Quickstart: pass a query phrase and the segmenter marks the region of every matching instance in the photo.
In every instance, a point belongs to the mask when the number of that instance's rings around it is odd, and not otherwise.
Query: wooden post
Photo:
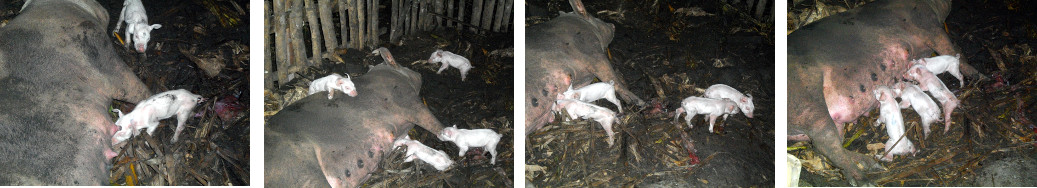
[[[268,50],[272,47],[276,50],[275,42],[272,39],[274,23],[275,17],[270,15],[276,15],[276,12],[271,11],[272,2],[268,1],[264,1],[264,6],[263,6],[265,15],[264,16],[264,32],[263,30],[264,41],[263,48],[268,49],[264,51],[264,64],[263,68],[264,72],[263,76],[264,80],[264,89],[269,89],[273,88],[273,84],[276,77],[272,76],[273,74],[268,75],[267,73],[274,73],[273,68],[273,50]]]
[[[394,44],[397,40],[396,35],[397,29],[398,31],[397,25],[398,27],[399,21],[397,15],[399,12],[399,0],[391,0],[390,3],[390,19],[389,38],[389,42]]]
[[[378,17],[379,7],[379,0],[371,0],[371,7],[373,7],[369,11],[371,15],[371,19],[370,26],[371,24],[370,41],[371,41],[370,46],[373,48],[375,48],[379,42],[378,36],[380,35],[378,25],[379,21]]]
[[[349,36],[349,40],[351,48],[357,49],[361,49],[363,47],[358,40],[360,31],[361,30],[359,24],[360,16],[356,13],[358,13],[357,0],[344,0],[348,2],[347,3],[349,22],[348,26],[350,31]]]
[[[446,13],[447,17],[449,17],[453,18],[454,16],[454,12],[458,10],[454,9],[454,0],[449,0],[445,3],[447,4],[446,8]],[[453,27],[454,24],[450,23],[452,22],[448,20],[446,22],[446,26],[449,27]]]
[[[288,62],[287,56],[288,45],[286,40],[287,28],[285,15],[287,13],[284,9],[285,0],[273,0],[273,19],[275,26],[274,30],[275,38],[275,48],[274,48],[276,59],[277,72],[275,72],[277,80],[279,84],[284,84],[286,76],[282,71],[286,68],[285,66]]]
[[[500,32],[501,27],[504,15],[505,14],[506,14],[504,10],[507,5],[505,4],[508,3],[504,0],[497,0],[498,2],[495,12],[493,28],[492,31],[499,32]]]
[[[485,0],[482,17],[482,23],[480,26],[484,29],[488,30],[492,28],[491,27],[494,15],[493,12],[496,7],[495,4],[497,0]]]
[[[483,4],[483,0],[474,0],[473,6],[472,9],[472,14],[470,24],[474,26],[475,27],[479,27],[480,20],[482,12]],[[477,32],[476,28],[472,28],[471,31],[473,32]]]
[[[303,29],[304,21],[304,9],[303,11],[304,4],[302,0],[290,0],[293,2],[291,7],[291,25],[289,26],[292,34],[290,46],[287,48],[295,50],[290,55],[293,59],[288,66],[278,71],[283,71],[286,75],[293,73],[288,70],[294,66],[302,66],[306,64],[307,60],[305,52],[306,45],[304,39]],[[287,82],[287,78],[283,81]]]
[[[506,0],[506,6],[503,14],[504,16],[502,24],[503,24],[503,31],[510,31],[510,26],[513,21],[511,16],[514,14],[513,9],[514,4],[514,0]]]
[[[417,20],[418,13],[418,9],[415,5],[421,5],[417,1],[419,0],[407,0],[410,2],[408,6],[410,10],[409,16],[410,28],[408,28],[408,35],[412,35],[416,33],[416,30],[418,30],[418,18]]]
[[[308,21],[308,25],[311,32],[312,51],[312,55],[311,60],[307,65],[313,65],[320,62],[322,49],[321,46],[322,46],[320,29],[315,6],[313,0],[304,0],[305,13]]]
[[[419,25],[418,26],[420,31],[426,31],[428,26],[427,22],[428,18],[427,14],[428,0],[419,0],[419,13],[417,16]]]
[[[338,43],[342,46],[347,46],[347,49],[350,45],[349,40],[349,28],[348,24],[351,23],[347,21],[349,20],[348,15],[349,15],[347,11],[346,0],[335,0],[338,2],[339,12],[339,16],[341,31],[340,36],[341,34],[341,43]]]
[[[358,26],[359,30],[358,38],[356,38],[358,44],[356,49],[361,49],[366,47],[367,28],[368,20],[366,12],[368,8],[365,6],[366,4],[365,0],[355,0],[356,3],[357,13],[359,19]]]
[[[329,0],[318,0],[318,9],[320,22],[324,38],[325,47],[328,52],[333,52],[338,46],[338,42],[335,36],[334,26],[335,24],[332,19],[332,14],[331,5]]]
[[[459,4],[459,8],[457,9],[458,13],[458,15],[457,19],[461,21],[462,22],[464,22],[465,18],[464,16],[466,11],[465,6],[465,0],[458,0]],[[457,31],[459,31],[464,27],[460,24],[462,23],[457,23]]]

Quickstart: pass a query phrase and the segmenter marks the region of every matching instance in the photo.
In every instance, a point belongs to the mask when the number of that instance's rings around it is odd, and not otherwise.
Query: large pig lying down
[[[113,99],[128,101],[140,101],[151,95],[148,90],[116,54],[106,31],[108,24],[108,13],[98,3],[91,0],[32,0],[16,18],[10,20],[6,26],[0,28],[0,185],[102,185],[110,175],[106,166],[109,157],[114,156],[110,145],[115,126],[107,114],[107,107]]]
[[[942,23],[950,11],[950,0],[926,0],[910,1],[878,0],[855,9],[827,17],[796,30],[788,36],[788,110],[789,139],[809,139],[817,150],[843,171],[849,182],[856,185],[856,180],[864,180],[866,171],[881,168],[872,157],[850,151],[840,146],[843,141],[843,124],[851,122],[876,107],[877,102],[871,91],[879,85],[892,86],[907,73],[911,60],[928,57],[934,52],[944,55],[951,55],[960,53],[944,31]],[[966,76],[974,78],[985,78],[969,65],[964,58],[959,60],[959,70]]]
[[[627,86],[622,77],[612,66],[606,52],[607,47],[613,38],[614,25],[602,21],[589,15],[584,8],[579,0],[569,0],[575,12],[569,13],[561,13],[559,17],[543,23],[527,27],[526,44],[526,95],[525,100],[526,118],[525,122],[527,134],[533,132],[554,119],[554,114],[550,110],[552,103],[557,100],[557,96],[565,91],[570,85],[576,88],[580,88],[589,84],[595,79],[606,81],[615,81],[615,91],[622,100],[639,106],[645,104],[641,99],[628,90]]]
[[[431,113],[418,96],[422,82],[420,74],[407,68],[398,66],[391,59],[391,55],[386,50],[379,53],[390,62],[373,66],[366,74],[353,79],[356,85],[357,92],[365,94],[354,97],[336,97],[330,100],[324,95],[310,95],[287,106],[268,120],[264,130],[265,164],[264,173],[266,187],[355,187],[367,179],[369,173],[375,170],[385,154],[392,150],[393,141],[399,136],[403,136],[416,124],[426,130],[438,135],[444,127]]]

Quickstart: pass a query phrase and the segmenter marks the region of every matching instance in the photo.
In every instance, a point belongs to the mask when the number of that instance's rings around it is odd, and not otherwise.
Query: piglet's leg
[[[183,131],[186,120],[189,118],[190,112],[183,112],[178,114],[177,119],[178,120],[174,135],[172,139],[172,142],[176,142],[179,138],[179,134]]]

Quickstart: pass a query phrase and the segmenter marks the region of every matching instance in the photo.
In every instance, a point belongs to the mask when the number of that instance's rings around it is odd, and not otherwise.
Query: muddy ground
[[[422,75],[421,97],[435,117],[446,126],[456,125],[460,128],[473,129],[489,128],[503,135],[497,147],[498,156],[495,166],[489,163],[490,154],[480,155],[473,148],[463,157],[456,156],[458,149],[453,143],[440,141],[435,135],[416,126],[409,133],[410,137],[430,147],[446,152],[456,162],[450,169],[440,172],[419,160],[409,163],[403,163],[403,150],[392,151],[379,165],[379,169],[362,186],[381,187],[466,187],[470,186],[493,187],[511,187],[513,172],[513,90],[514,85],[513,46],[513,33],[491,33],[477,34],[467,31],[460,32],[452,27],[403,37],[402,42],[393,44],[384,43],[379,45],[388,48],[398,63]],[[367,66],[383,63],[382,57],[369,54],[373,49],[349,49],[340,54],[345,62],[335,62],[324,58],[316,66],[311,66],[300,72],[301,78],[296,78],[282,86],[266,89],[264,114],[269,117],[291,102],[306,96],[310,81],[334,73],[347,73],[355,78],[367,72]],[[474,68],[469,71],[466,80],[462,82],[457,68],[450,68],[436,75],[439,65],[426,63],[428,58],[437,49],[446,50],[468,58]],[[382,35],[384,41],[388,35]]]
[[[923,138],[918,115],[911,109],[902,110],[908,131],[906,137],[914,142],[919,151],[915,156],[898,156],[891,162],[881,162],[887,170],[870,173],[868,177],[880,186],[1037,186],[1037,181],[1030,175],[1037,164],[1034,157],[1037,152],[1037,129],[1032,122],[1037,108],[1034,98],[1037,84],[1037,56],[1033,49],[1037,43],[1037,2],[1008,0],[1002,1],[955,1],[945,25],[950,37],[962,50],[962,57],[968,59],[969,63],[992,80],[982,81],[967,77],[965,86],[961,86],[949,75],[940,75],[943,81],[962,102],[952,115],[953,123],[949,132],[943,134],[943,124],[933,125],[933,131],[928,138]],[[848,186],[838,169],[832,166],[812,148],[808,142],[789,142],[789,152],[804,160],[804,169],[800,186]],[[876,109],[871,115],[862,117],[846,127],[846,149],[875,156],[882,150],[881,145],[888,138],[883,127],[870,126],[878,116]],[[818,1],[825,5],[819,6],[813,2],[791,5],[789,11],[796,13],[813,13],[837,12],[865,4],[857,1]],[[790,30],[794,27],[793,21],[800,21],[807,16],[799,17],[789,14]],[[825,7],[821,12],[817,7]]]
[[[152,137],[145,133],[128,140],[127,146],[117,151],[120,155],[113,159],[109,185],[249,185],[248,88],[248,23],[247,14],[248,2],[243,0],[231,1],[198,0],[194,1],[173,1],[143,0],[151,24],[162,24],[162,28],[152,31],[147,53],[140,54],[131,49],[121,47],[120,39],[124,30],[118,31],[120,36],[111,38],[120,56],[153,93],[177,89],[185,89],[206,98],[206,102],[195,107],[194,114],[187,122],[178,142],[170,143],[176,124],[175,118],[163,120]],[[16,16],[24,1],[17,0],[0,3],[0,19],[3,23]],[[98,1],[109,11],[109,31],[113,31],[124,1]],[[113,107],[129,112],[138,101],[113,101]],[[214,76],[209,76],[199,67],[213,67]],[[118,119],[112,114],[111,121]]]
[[[617,144],[610,148],[606,142],[607,137],[599,124],[585,120],[563,122],[560,115],[554,122],[527,136],[526,181],[540,187],[614,187],[618,186],[659,187],[727,187],[774,186],[773,155],[774,139],[774,68],[773,21],[758,21],[767,25],[759,25],[732,6],[725,6],[719,2],[652,2],[611,0],[607,1],[584,1],[587,10],[594,16],[616,25],[615,37],[609,48],[612,63],[630,86],[630,90],[650,104],[645,107],[626,105],[619,124],[615,125]],[[691,122],[697,126],[688,129],[683,120],[674,123],[673,112],[684,98],[691,96],[701,96],[703,90],[714,84],[726,84],[753,96],[756,109],[753,119],[740,114],[731,116],[726,122],[718,119],[716,133],[708,133],[708,122],[700,115]],[[557,16],[559,11],[572,12],[567,1],[527,1],[526,26],[540,23]],[[681,146],[682,134],[687,134],[694,144],[692,151]],[[598,105],[611,109],[616,107],[606,101],[597,101]]]

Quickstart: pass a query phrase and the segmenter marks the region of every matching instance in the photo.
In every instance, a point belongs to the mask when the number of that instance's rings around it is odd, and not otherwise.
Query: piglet
[[[921,64],[925,66],[925,68],[934,74],[940,74],[945,72],[949,73],[953,76],[959,80],[960,87],[964,87],[963,77],[959,70],[959,64],[960,54],[956,54],[955,56],[947,55],[943,55],[934,57],[919,59],[912,62],[916,63]]]
[[[926,69],[924,65],[919,64],[915,64],[908,70],[908,77],[913,79],[919,82],[919,87],[924,91],[929,91],[930,94],[942,104],[945,123],[945,132],[949,131],[949,129],[951,122],[951,113],[959,103],[959,101],[954,95],[939,79],[936,75]]]
[[[491,154],[491,164],[495,164],[497,151],[495,149],[502,135],[497,133],[490,129],[458,129],[455,124],[453,127],[445,127],[437,137],[442,141],[450,141],[455,143],[459,148],[459,156],[463,156],[466,151],[471,147],[481,147]]]
[[[880,117],[876,120],[875,127],[885,122],[887,133],[889,138],[885,145],[886,156],[875,156],[887,162],[892,160],[892,155],[897,155],[912,154],[916,151],[912,143],[908,138],[904,137],[901,139],[905,132],[905,127],[898,103],[895,101],[893,92],[888,86],[880,86],[873,92],[880,105]]]
[[[464,81],[466,77],[468,71],[473,68],[468,59],[459,55],[446,51],[436,50],[431,56],[428,60],[429,63],[442,63],[440,68],[437,72],[438,75],[449,66],[459,69],[461,74],[462,81]]]
[[[614,85],[614,81],[606,82],[601,82],[588,85],[575,90],[574,91],[571,85],[570,85],[567,90],[560,95],[559,99],[574,99],[579,100],[585,102],[592,102],[603,98],[612,103],[616,105],[619,113],[622,113],[622,107],[620,101],[616,98]]]
[[[572,117],[567,117],[567,121],[573,119],[573,118],[590,119],[600,123],[608,136],[608,142],[609,146],[612,146],[614,142],[614,133],[612,129],[612,123],[619,123],[618,119],[615,112],[603,107],[573,99],[563,99],[561,100],[557,100],[553,107],[554,111],[559,112],[563,110]]]
[[[405,156],[404,162],[410,162],[417,158],[431,165],[439,171],[443,171],[445,170],[454,163],[445,152],[431,148],[417,141],[410,139],[408,135],[404,137],[396,140],[393,145],[394,149],[407,144],[407,150]]]
[[[706,89],[704,93],[704,97],[708,98],[719,99],[727,99],[735,102],[743,113],[749,118],[753,118],[754,105],[752,101],[752,95],[744,95],[740,92],[733,88],[727,85],[721,84],[715,84]]]
[[[738,113],[737,103],[727,99],[717,99],[697,97],[692,96],[683,100],[680,107],[675,111],[674,122],[678,119],[682,113],[688,113],[685,117],[686,122],[691,129],[694,125],[691,123],[691,119],[698,114],[708,114],[710,125],[709,130],[712,134],[715,121],[718,116],[723,116],[725,121],[728,115]]]
[[[893,90],[894,94],[898,95],[902,99],[899,105],[901,109],[911,107],[917,112],[920,117],[924,131],[924,135],[927,137],[930,132],[930,124],[933,122],[942,121],[941,115],[941,111],[937,104],[916,85],[903,82],[896,84]]]
[[[147,47],[147,43],[150,39],[150,32],[154,29],[162,28],[160,24],[148,25],[147,15],[142,3],[140,0],[125,0],[124,5],[115,29],[117,32],[121,27],[122,22],[126,22],[127,26],[126,32],[124,33],[127,46],[133,41],[134,46],[137,51],[142,53],[146,51]]]
[[[328,91],[328,99],[332,99],[336,89],[337,90],[341,91],[354,98],[357,94],[356,88],[354,84],[348,74],[347,74],[345,78],[337,74],[332,74],[325,77],[317,79],[311,82],[308,94],[311,95],[318,92],[324,91]]]
[[[171,142],[176,142],[185,122],[191,114],[192,109],[199,103],[205,101],[202,97],[183,89],[178,89],[157,94],[139,103],[130,113],[126,114],[117,109],[112,110],[118,113],[119,117],[115,124],[122,128],[113,135],[113,145],[123,142],[133,136],[137,135],[140,129],[147,128],[147,133],[151,136],[159,124],[159,120],[169,118],[176,114],[177,118],[177,126]]]

